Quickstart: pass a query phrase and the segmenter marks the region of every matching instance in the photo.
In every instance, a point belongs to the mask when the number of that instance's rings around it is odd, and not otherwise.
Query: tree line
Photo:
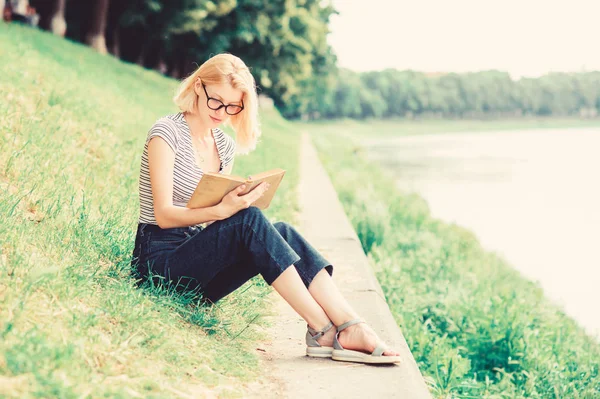
[[[337,13],[329,1],[317,0],[64,0],[28,0],[40,15],[40,27],[91,46],[101,53],[109,53],[125,61],[151,68],[178,79],[186,76],[211,55],[223,52],[230,52],[240,57],[250,66],[259,86],[259,92],[272,98],[283,115],[289,118],[321,119],[326,118],[462,117],[540,115],[573,115],[594,117],[600,109],[600,72],[574,73],[553,73],[537,78],[512,79],[508,73],[499,71],[435,74],[390,69],[370,72],[357,72],[338,68],[335,55],[326,40],[331,16]]]
[[[360,73],[340,68],[337,73],[331,89],[322,93],[305,111],[304,116],[312,119],[345,117],[350,118],[435,117],[467,118],[533,116],[566,116],[595,117],[600,110],[600,72],[554,73],[535,78],[512,79],[507,72],[489,71],[462,73],[429,74],[407,70],[403,71],[393,69]]]
[[[101,53],[109,53],[123,60],[156,70],[175,78],[183,78],[193,71],[205,60],[218,53],[229,52],[242,58],[251,69],[259,87],[259,92],[270,96],[278,108],[284,109],[288,103],[304,109],[309,101],[311,90],[305,89],[322,80],[334,70],[336,59],[326,40],[330,17],[336,12],[330,2],[320,0],[87,0],[28,0],[40,15],[40,28],[91,46]]]

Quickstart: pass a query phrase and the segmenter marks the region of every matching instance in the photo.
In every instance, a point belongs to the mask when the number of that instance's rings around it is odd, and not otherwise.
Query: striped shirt
[[[177,113],[158,119],[149,131],[146,140],[141,160],[139,187],[140,210],[139,223],[158,224],[155,219],[148,163],[148,142],[154,137],[161,137],[171,148],[175,154],[173,181],[173,205],[182,207],[186,206],[203,174],[202,170],[196,164],[190,129],[182,113]],[[219,173],[222,173],[223,169],[233,161],[235,152],[235,143],[232,137],[216,127],[213,133],[220,161]]]

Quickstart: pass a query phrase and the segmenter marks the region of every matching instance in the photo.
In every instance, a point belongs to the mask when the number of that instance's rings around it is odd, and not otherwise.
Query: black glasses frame
[[[218,110],[224,107],[225,107],[225,112],[229,115],[236,115],[240,113],[244,110],[244,108],[243,99],[241,105],[229,104],[225,104],[220,100],[209,96],[206,90],[204,83],[202,83],[202,86],[205,92],[207,99],[207,107],[213,110]],[[212,108],[209,104],[210,100],[213,100],[218,102],[222,104],[216,108]],[[232,107],[241,108],[238,112],[232,113],[228,111],[228,107]]]

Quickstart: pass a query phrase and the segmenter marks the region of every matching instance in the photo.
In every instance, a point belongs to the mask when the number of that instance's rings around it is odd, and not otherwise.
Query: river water
[[[485,248],[500,254],[527,278],[539,282],[548,297],[560,306],[592,335],[600,338],[600,128],[587,129],[549,129],[494,132],[473,132],[461,134],[438,134],[389,138],[371,138],[363,143],[371,159],[378,161],[397,176],[397,185],[404,191],[415,191],[427,200],[433,216],[449,222],[454,222],[473,231]]]

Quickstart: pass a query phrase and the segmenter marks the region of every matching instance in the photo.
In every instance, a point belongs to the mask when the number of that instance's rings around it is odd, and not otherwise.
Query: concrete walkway
[[[273,327],[270,331],[273,340],[265,345],[265,358],[276,389],[262,392],[262,397],[307,398],[401,398],[410,399],[431,398],[412,355],[400,330],[393,318],[356,235],[338,199],[337,195],[310,142],[310,138],[305,134],[302,139],[301,158],[301,179],[299,189],[301,211],[299,231],[334,264],[334,280],[350,303],[357,311],[390,346],[402,353],[403,363],[391,366],[372,366],[306,357],[304,339],[306,324],[281,298],[274,296],[278,315],[273,318]]]

